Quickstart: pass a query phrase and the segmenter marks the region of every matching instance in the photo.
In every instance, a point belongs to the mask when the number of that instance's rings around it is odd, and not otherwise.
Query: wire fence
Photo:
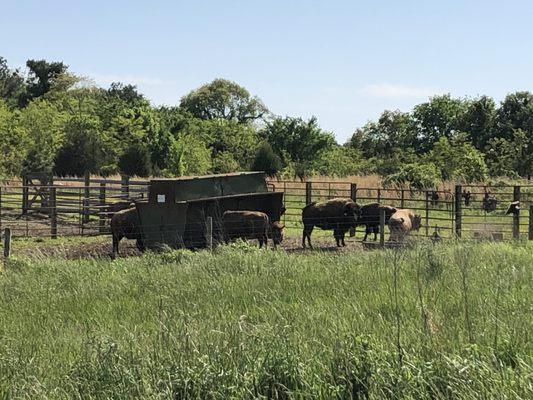
[[[412,235],[431,237],[436,233],[443,238],[459,237],[463,238],[505,240],[521,238],[533,238],[533,226],[531,208],[533,204],[533,185],[512,186],[500,185],[470,185],[456,186],[454,190],[442,189],[414,190],[406,188],[360,187],[355,182],[317,181],[302,182],[294,181],[273,180],[268,182],[269,190],[284,193],[284,204],[286,211],[282,220],[285,224],[286,235],[295,235],[303,229],[302,218],[302,208],[309,203],[323,201],[334,198],[350,198],[360,205],[375,203],[411,210],[422,217],[421,229]],[[39,181],[26,178],[20,180],[4,181],[0,187],[0,232],[9,227],[14,237],[30,237],[89,236],[110,234],[109,220],[115,212],[131,206],[132,202],[148,198],[149,181],[141,181],[124,178],[119,180],[103,179],[84,178],[55,178]],[[506,215],[510,203],[520,201],[520,212]],[[359,227],[356,240],[362,239],[365,227]],[[203,232],[199,227],[199,242],[204,243]],[[220,227],[214,226],[215,235],[219,235]]]

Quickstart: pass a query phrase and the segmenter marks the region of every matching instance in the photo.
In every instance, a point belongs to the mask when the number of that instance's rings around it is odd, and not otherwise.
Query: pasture
[[[38,249],[50,248],[50,239],[41,243],[14,241],[15,256],[7,261],[0,275],[0,398],[154,398],[192,399],[291,398],[394,398],[527,399],[533,397],[531,332],[532,324],[533,243],[528,242],[502,243],[447,242],[439,245],[422,244],[411,249],[343,252],[319,251],[293,252],[261,250],[243,243],[217,247],[213,252],[171,251],[117,259],[86,256],[76,260],[69,259],[70,248],[81,245],[82,239],[57,240],[58,251],[52,255]]]

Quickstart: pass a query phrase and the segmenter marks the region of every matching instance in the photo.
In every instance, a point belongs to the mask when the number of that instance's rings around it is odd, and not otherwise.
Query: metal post
[[[5,259],[9,258],[11,250],[11,229],[9,228],[5,228],[4,235],[4,257]]]
[[[306,205],[310,204],[312,201],[312,183],[310,182],[306,182]]]
[[[385,220],[386,216],[385,213],[385,209],[380,208],[380,212],[379,216],[380,220],[380,246],[383,247],[384,247],[385,241]]]
[[[426,237],[429,236],[429,193],[426,189],[425,194],[426,194],[425,199],[425,235]]]
[[[401,192],[401,197],[400,204],[400,208],[405,208],[405,191],[402,187]]]
[[[533,204],[531,204],[529,210],[529,219],[528,234],[529,232],[528,238],[529,240],[533,240]]]
[[[87,171],[84,176],[84,187],[83,208],[83,212],[82,223],[85,223],[84,224],[89,222],[89,213],[90,191],[90,175]]]
[[[53,239],[57,238],[57,214],[56,189],[57,188],[53,187],[50,190],[50,207],[51,229],[51,238]]]
[[[381,199],[381,190],[379,187],[377,190],[377,202],[380,203]]]
[[[0,186],[0,241],[2,237],[2,204],[2,189]]]
[[[28,184],[29,180],[26,176],[22,176],[22,214],[26,214],[28,210],[29,204],[28,206],[29,200],[29,191]]]
[[[206,238],[207,248],[212,251],[213,245],[213,221],[212,217],[207,217],[206,226]]]
[[[106,204],[106,183],[101,181],[100,185],[99,198],[99,233],[104,233],[105,231],[106,220],[107,216],[105,204]]]
[[[513,213],[513,238],[515,239],[519,239],[520,235],[520,217],[519,213],[515,213],[514,215]],[[514,186],[513,195],[513,201],[520,201],[521,187],[519,186]]]
[[[125,199],[129,199],[130,195],[129,197],[130,187],[129,189],[130,177],[128,176],[121,176],[121,193],[123,198]]]
[[[462,232],[462,186],[460,185],[456,185],[455,188],[455,233],[458,238],[461,238]]]
[[[357,184],[355,183],[351,183],[350,186],[350,197],[355,203],[357,199]]]

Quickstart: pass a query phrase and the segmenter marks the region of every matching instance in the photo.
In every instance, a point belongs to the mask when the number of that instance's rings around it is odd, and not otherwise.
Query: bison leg
[[[374,241],[377,241],[377,236],[380,231],[380,228],[379,227],[375,227],[373,230],[374,234]]]
[[[312,225],[304,225],[302,240],[302,247],[305,248],[306,246],[305,241],[307,237],[308,244],[310,248],[312,248],[311,239],[310,241],[311,234],[313,230],[314,226]]]
[[[342,246],[344,247],[346,246],[345,241],[345,232],[343,231],[341,232],[341,236]]]
[[[117,235],[112,235],[112,259],[115,259],[116,257],[119,253],[119,243],[121,239],[122,238],[115,236]]]
[[[364,243],[367,239],[369,233],[371,232],[370,227],[366,226],[365,231],[365,235],[363,239],[363,241]]]
[[[141,252],[144,252],[145,248],[144,243],[142,239],[138,238],[136,241],[136,245],[137,249]]]
[[[334,237],[336,242],[336,246],[339,247],[341,246],[341,234],[339,230],[335,229],[334,232]]]

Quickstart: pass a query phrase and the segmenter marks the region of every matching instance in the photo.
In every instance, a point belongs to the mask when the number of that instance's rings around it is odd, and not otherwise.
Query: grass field
[[[20,256],[9,260],[0,275],[0,398],[171,398],[175,399],[282,398],[471,398],[533,398],[532,323],[533,244],[451,244],[397,251],[335,252],[313,251],[297,254],[258,249],[241,244],[220,247],[212,253],[179,251],[110,260],[105,259],[67,260],[61,257]]]

